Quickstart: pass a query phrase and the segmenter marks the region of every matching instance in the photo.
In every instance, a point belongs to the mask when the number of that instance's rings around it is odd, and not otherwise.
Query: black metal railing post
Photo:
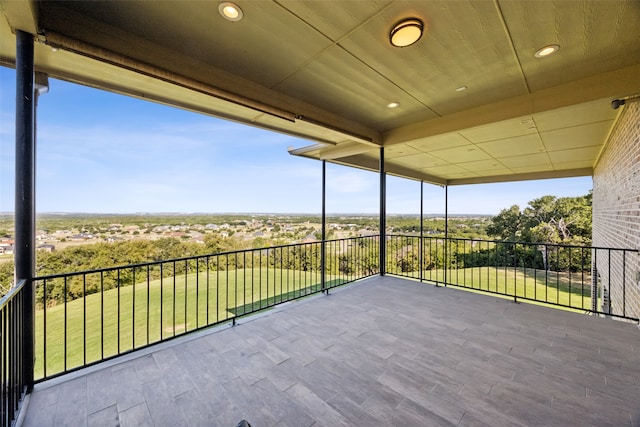
[[[379,196],[380,200],[379,219],[380,237],[379,248],[380,246],[379,255],[379,261],[380,265],[379,270],[379,275],[383,277],[386,273],[386,178],[384,154],[384,147],[380,147],[379,169],[380,177],[380,194]]]
[[[321,225],[322,229],[321,242],[321,257],[320,261],[321,277],[321,288],[323,292],[329,293],[326,287],[326,160],[322,160],[322,202]]]
[[[20,280],[26,281],[22,294],[23,298],[21,328],[23,333],[20,339],[23,346],[22,374],[28,392],[32,391],[34,380],[34,355],[35,295],[32,281],[35,271],[35,114],[34,67],[34,40],[31,34],[18,30],[16,34],[16,105],[15,128],[16,159],[15,176],[15,277],[16,283]]]
[[[420,271],[419,276],[419,280],[422,282],[424,278],[424,231],[424,206],[423,208],[424,200],[424,181],[420,180],[420,226],[419,230],[420,234],[419,243],[419,267]]]
[[[448,279],[448,274],[447,274],[449,266],[448,263],[448,242],[449,238],[448,233],[448,187],[449,186],[445,185],[445,227],[444,250],[444,257],[443,255],[444,263],[444,284],[446,288]]]

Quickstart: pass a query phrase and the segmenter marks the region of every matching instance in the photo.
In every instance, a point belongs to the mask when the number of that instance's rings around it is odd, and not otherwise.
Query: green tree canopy
[[[547,195],[530,201],[525,209],[521,210],[518,205],[514,205],[507,209],[503,209],[500,213],[491,219],[491,223],[487,228],[487,234],[501,240],[547,243],[580,244],[591,244],[592,214],[592,192],[584,196],[559,198],[555,196]]]

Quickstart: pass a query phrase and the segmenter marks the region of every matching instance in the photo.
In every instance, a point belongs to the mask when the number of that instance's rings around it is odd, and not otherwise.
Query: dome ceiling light
[[[402,21],[395,25],[391,31],[389,36],[391,45],[398,47],[407,47],[417,42],[421,37],[423,33],[424,25],[420,19],[414,18],[410,18]]]
[[[230,21],[238,21],[242,19],[243,13],[239,6],[233,3],[229,2],[221,2],[218,7],[219,12],[222,17]]]

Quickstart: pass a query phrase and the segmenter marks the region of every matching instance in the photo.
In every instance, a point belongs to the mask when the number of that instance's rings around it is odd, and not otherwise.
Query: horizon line
[[[211,216],[232,215],[278,215],[301,216],[321,216],[321,213],[283,212],[128,212],[124,213],[106,212],[73,212],[51,211],[49,212],[39,212],[35,216],[44,215],[88,215],[97,216],[101,215],[106,216],[163,216],[161,215],[172,216],[187,215],[200,216],[213,215]],[[379,216],[379,213],[370,213],[339,212],[335,213],[327,213],[326,216]],[[494,214],[470,213],[462,213],[451,214],[450,212],[449,217],[456,216],[476,216],[480,217],[487,216],[495,216]],[[386,216],[420,216],[420,213],[387,213]],[[445,212],[439,213],[423,213],[423,216],[445,216]],[[0,212],[0,216],[15,216],[15,212],[9,211]]]

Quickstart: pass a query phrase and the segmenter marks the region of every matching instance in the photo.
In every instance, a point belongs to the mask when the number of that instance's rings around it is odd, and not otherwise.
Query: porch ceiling
[[[38,34],[36,69],[55,77],[306,138],[318,144],[289,150],[293,154],[377,171],[380,146],[384,146],[387,173],[447,185],[570,176],[591,175],[619,111],[611,109],[611,99],[640,94],[640,45],[636,31],[640,26],[640,3],[636,1],[371,1],[236,1],[245,14],[239,22],[226,21],[218,12],[218,1],[45,1],[37,2],[0,0],[0,64],[12,66],[15,62],[15,29]],[[387,37],[393,25],[407,16],[423,19],[427,31],[416,44],[402,49],[392,47]],[[550,44],[560,45],[558,53],[545,58],[533,57],[537,49]],[[393,110],[386,106],[395,101],[401,105]]]

